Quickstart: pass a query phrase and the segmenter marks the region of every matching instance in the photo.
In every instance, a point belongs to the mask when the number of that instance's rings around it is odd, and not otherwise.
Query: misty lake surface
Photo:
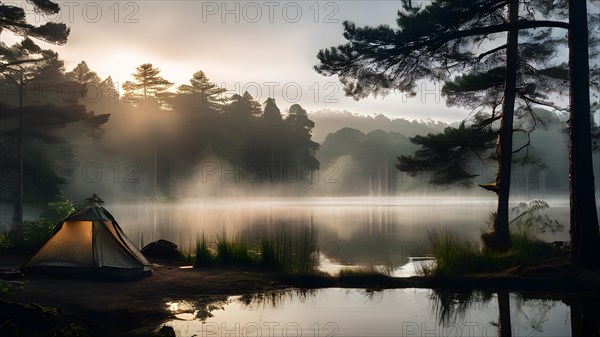
[[[253,237],[264,231],[286,231],[292,234],[307,229],[316,236],[322,270],[334,273],[342,266],[393,266],[395,276],[408,276],[413,273],[410,269],[411,258],[427,256],[430,249],[428,231],[449,229],[460,233],[461,237],[478,246],[481,233],[487,229],[486,221],[495,209],[496,201],[494,197],[417,197],[314,198],[240,198],[205,200],[182,200],[175,202],[153,203],[126,203],[107,205],[132,241],[141,247],[160,238],[175,242],[184,252],[192,252],[195,248],[197,239],[204,237],[210,242],[216,242],[217,238],[224,235],[230,238],[242,237]],[[551,206],[547,213],[552,218],[568,225],[568,201],[546,199]],[[539,237],[548,241],[568,240],[568,229],[558,234],[545,233]]]
[[[512,336],[571,336],[571,306],[560,300],[526,299],[516,294],[504,294],[510,311],[510,318],[500,316],[498,294],[445,294],[423,289],[394,289],[372,292],[362,290],[333,288],[304,292],[285,291],[262,294],[230,297],[210,303],[198,303],[183,301],[166,303],[167,307],[177,317],[164,324],[173,327],[178,337],[197,336],[434,336],[498,336],[498,322],[510,322]]]

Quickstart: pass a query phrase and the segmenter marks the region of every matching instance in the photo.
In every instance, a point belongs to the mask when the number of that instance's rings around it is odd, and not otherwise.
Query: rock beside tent
[[[182,261],[182,255],[176,244],[172,242],[166,240],[160,239],[160,240],[150,243],[144,247],[143,247],[141,251],[144,256],[149,259],[154,259],[178,262]]]

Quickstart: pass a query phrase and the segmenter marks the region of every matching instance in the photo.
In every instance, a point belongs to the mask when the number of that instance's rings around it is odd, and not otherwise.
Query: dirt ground
[[[45,307],[60,308],[64,315],[76,321],[80,321],[93,332],[93,335],[104,336],[117,335],[141,326],[154,327],[172,317],[167,309],[167,302],[177,300],[187,300],[206,301],[216,295],[238,295],[285,288],[285,286],[271,279],[270,274],[230,270],[219,270],[201,271],[193,269],[183,269],[177,266],[160,266],[155,268],[151,276],[136,280],[124,281],[96,280],[88,278],[63,276],[46,276],[28,275],[23,291],[12,291],[0,297],[4,302],[35,303]]]
[[[565,261],[560,260],[540,265],[526,265],[498,274],[476,275],[455,280],[443,280],[426,277],[394,278],[378,275],[360,275],[353,277],[299,276],[275,274],[263,271],[248,271],[232,269],[211,269],[207,270],[186,268],[174,265],[157,265],[150,276],[138,280],[119,281],[77,276],[54,276],[29,274],[25,279],[24,290],[9,292],[0,296],[0,314],[11,313],[10,302],[23,304],[34,303],[46,307],[59,308],[67,322],[74,322],[85,327],[88,336],[148,336],[144,333],[136,334],[130,333],[141,327],[152,330],[158,328],[164,322],[172,318],[172,314],[168,310],[167,302],[182,300],[205,303],[231,295],[239,295],[292,288],[315,288],[334,287],[379,289],[384,288],[408,288],[487,289],[523,292],[534,292],[540,296],[544,294],[577,293],[598,294],[600,289],[600,276],[599,272],[585,273]],[[0,259],[0,266],[7,266],[8,261]],[[0,335],[3,335],[0,320]]]

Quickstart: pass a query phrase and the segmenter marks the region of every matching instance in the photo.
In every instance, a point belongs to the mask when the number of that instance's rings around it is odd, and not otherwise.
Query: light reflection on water
[[[570,307],[560,300],[522,299],[520,295],[512,294],[506,296],[509,302],[503,302],[510,310],[510,317],[500,317],[498,295],[473,293],[467,294],[443,293],[420,289],[396,289],[374,292],[333,288],[310,291],[283,291],[260,294],[230,297],[225,300],[218,300],[216,305],[204,303],[195,308],[191,302],[172,302],[168,304],[173,315],[188,314],[166,322],[166,325],[173,327],[178,337],[195,336],[498,336],[499,322],[510,322],[512,336],[571,336]],[[195,319],[189,319],[199,311],[211,313]],[[171,308],[178,303],[182,303],[183,311]]]
[[[410,257],[426,256],[430,250],[427,233],[429,229],[452,229],[460,233],[461,237],[478,245],[480,235],[486,228],[486,221],[495,207],[495,198],[443,197],[412,197],[372,198],[302,198],[183,200],[173,203],[126,203],[107,206],[133,241],[141,247],[148,243],[162,238],[176,243],[183,251],[190,252],[195,248],[196,240],[204,235],[210,242],[224,231],[233,236],[261,231],[265,228],[286,229],[304,227],[314,229],[324,269],[359,265],[402,266],[408,263]],[[551,208],[547,214],[567,225],[568,213],[565,202],[549,201]],[[568,240],[567,230],[556,235],[546,233],[542,238],[549,241]]]

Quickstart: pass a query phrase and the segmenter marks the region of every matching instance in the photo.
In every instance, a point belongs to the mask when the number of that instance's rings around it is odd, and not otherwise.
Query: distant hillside
[[[392,194],[398,191],[404,183],[401,172],[396,169],[397,155],[412,155],[418,147],[411,143],[407,137],[397,132],[386,132],[382,130],[372,131],[366,134],[356,129],[346,127],[326,136],[316,156],[325,170],[330,170],[334,166],[336,175],[335,179],[340,182],[334,186],[330,186],[335,192],[355,195]]]
[[[320,110],[310,114],[309,118],[316,123],[313,132],[313,140],[319,143],[323,142],[329,133],[333,133],[345,127],[356,129],[366,134],[375,130],[381,130],[387,132],[397,132],[402,134],[407,137],[412,137],[416,135],[425,135],[431,132],[436,133],[442,132],[449,124],[442,122],[430,120],[415,120],[411,121],[401,118],[392,119],[380,114],[373,116],[366,116],[354,114],[348,111],[330,110]]]
[[[410,142],[409,137],[419,133],[439,132],[449,125],[442,123],[410,122],[401,119],[391,120],[384,116],[370,117],[357,116],[347,112],[337,113],[321,113],[310,115],[317,124],[328,124],[331,128],[337,120],[339,128],[326,136],[316,154],[322,168],[321,176],[332,178],[339,183],[326,185],[328,193],[341,193],[351,195],[387,195],[407,191],[436,188],[454,189],[457,185],[445,186],[434,186],[428,183],[428,172],[413,178],[396,169],[397,157],[401,155],[411,155],[420,147]],[[529,137],[520,131],[514,134],[514,150],[520,148],[529,141],[531,145],[527,151],[523,150],[515,154],[512,170],[511,193],[517,199],[529,200],[535,198],[546,198],[550,196],[566,196],[568,192],[568,151],[565,119],[546,111],[537,111],[537,114],[543,121]],[[497,168],[495,162],[474,160],[469,170],[476,176],[471,184],[463,185],[473,192],[481,191],[475,186],[480,183],[488,183],[494,180]],[[388,130],[392,127],[408,129],[409,135],[395,131],[387,132],[380,129],[367,132],[362,130],[371,128],[378,123],[384,124]],[[597,151],[594,156],[595,174],[600,176],[600,156]],[[360,127],[347,127],[348,123],[361,123]]]

